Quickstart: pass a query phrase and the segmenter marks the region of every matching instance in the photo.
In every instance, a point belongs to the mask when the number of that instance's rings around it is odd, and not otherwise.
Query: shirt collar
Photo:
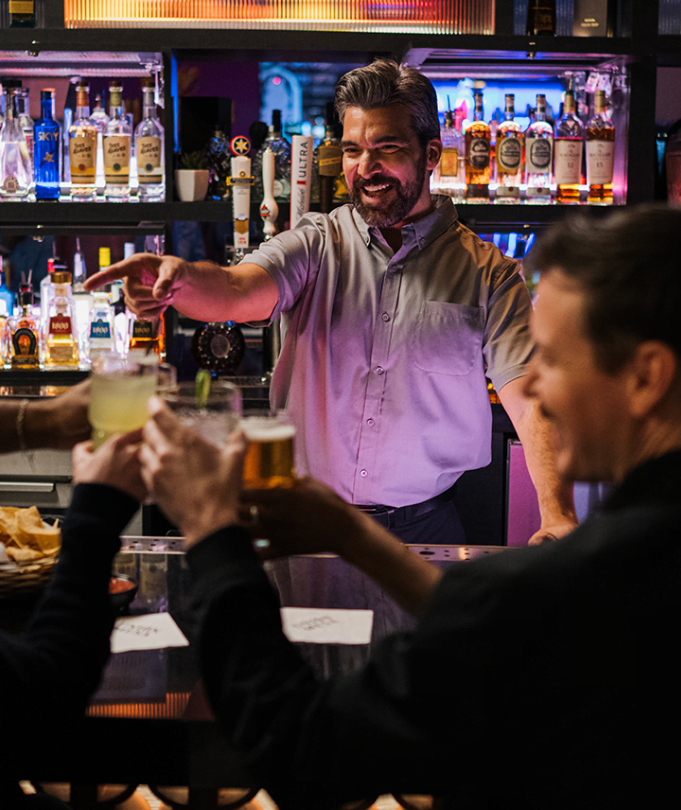
[[[403,226],[403,242],[414,240],[420,249],[424,249],[441,235],[458,220],[458,214],[455,206],[450,197],[443,195],[432,195],[431,199],[435,207],[434,211],[416,222]],[[353,206],[352,212],[358,230],[368,247],[373,236],[380,236],[380,229],[374,226],[369,226]]]

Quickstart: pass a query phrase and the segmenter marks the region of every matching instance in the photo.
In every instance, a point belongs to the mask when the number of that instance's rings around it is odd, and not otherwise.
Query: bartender
[[[126,302],[138,315],[156,316],[171,304],[190,317],[204,320],[270,323],[281,315],[284,340],[270,390],[273,407],[287,408],[297,427],[297,471],[318,477],[346,500],[368,511],[406,543],[464,543],[465,539],[452,498],[456,481],[465,470],[486,466],[491,458],[491,417],[486,376],[490,378],[522,442],[539,501],[542,526],[531,542],[562,536],[576,525],[571,490],[555,471],[547,426],[535,405],[524,396],[522,380],[532,349],[528,326],[531,303],[517,264],[463,226],[450,198],[431,197],[428,180],[442,153],[436,95],[430,81],[415,70],[385,59],[343,75],[336,89],[336,107],[343,125],[343,168],[352,203],[327,214],[308,213],[294,229],[276,236],[235,268],[139,253],[90,278],[88,290],[123,277]]]

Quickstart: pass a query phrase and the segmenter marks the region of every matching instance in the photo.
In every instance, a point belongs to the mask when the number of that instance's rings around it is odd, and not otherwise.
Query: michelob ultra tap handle
[[[232,187],[234,230],[234,248],[243,250],[249,246],[250,187],[252,181],[251,174],[251,159],[245,155],[250,150],[250,142],[244,136],[239,136],[232,139],[230,146],[232,153],[236,156],[231,158],[231,174],[230,183]]]
[[[263,188],[264,195],[260,210],[260,214],[263,221],[263,230],[265,237],[265,241],[270,239],[276,234],[276,222],[278,214],[278,206],[275,200],[274,191],[275,157],[274,151],[267,149],[263,152],[262,161]]]

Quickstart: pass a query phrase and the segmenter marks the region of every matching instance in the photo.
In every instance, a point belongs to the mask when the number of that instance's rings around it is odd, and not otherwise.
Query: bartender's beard
[[[394,177],[381,174],[373,175],[370,179],[356,178],[349,190],[349,194],[353,205],[368,225],[383,228],[389,228],[401,222],[407,218],[418,201],[421,195],[426,176],[426,157],[424,151],[420,156],[415,168],[415,180],[403,182]],[[390,198],[382,204],[369,205],[364,202],[361,195],[361,189],[365,186],[379,185],[384,183],[391,185]]]

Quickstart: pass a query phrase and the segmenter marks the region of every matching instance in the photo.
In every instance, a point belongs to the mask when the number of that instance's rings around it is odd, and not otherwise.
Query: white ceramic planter
[[[175,182],[179,199],[184,202],[193,201],[200,201],[205,199],[207,193],[209,181],[209,170],[191,170],[181,169],[175,171]]]

